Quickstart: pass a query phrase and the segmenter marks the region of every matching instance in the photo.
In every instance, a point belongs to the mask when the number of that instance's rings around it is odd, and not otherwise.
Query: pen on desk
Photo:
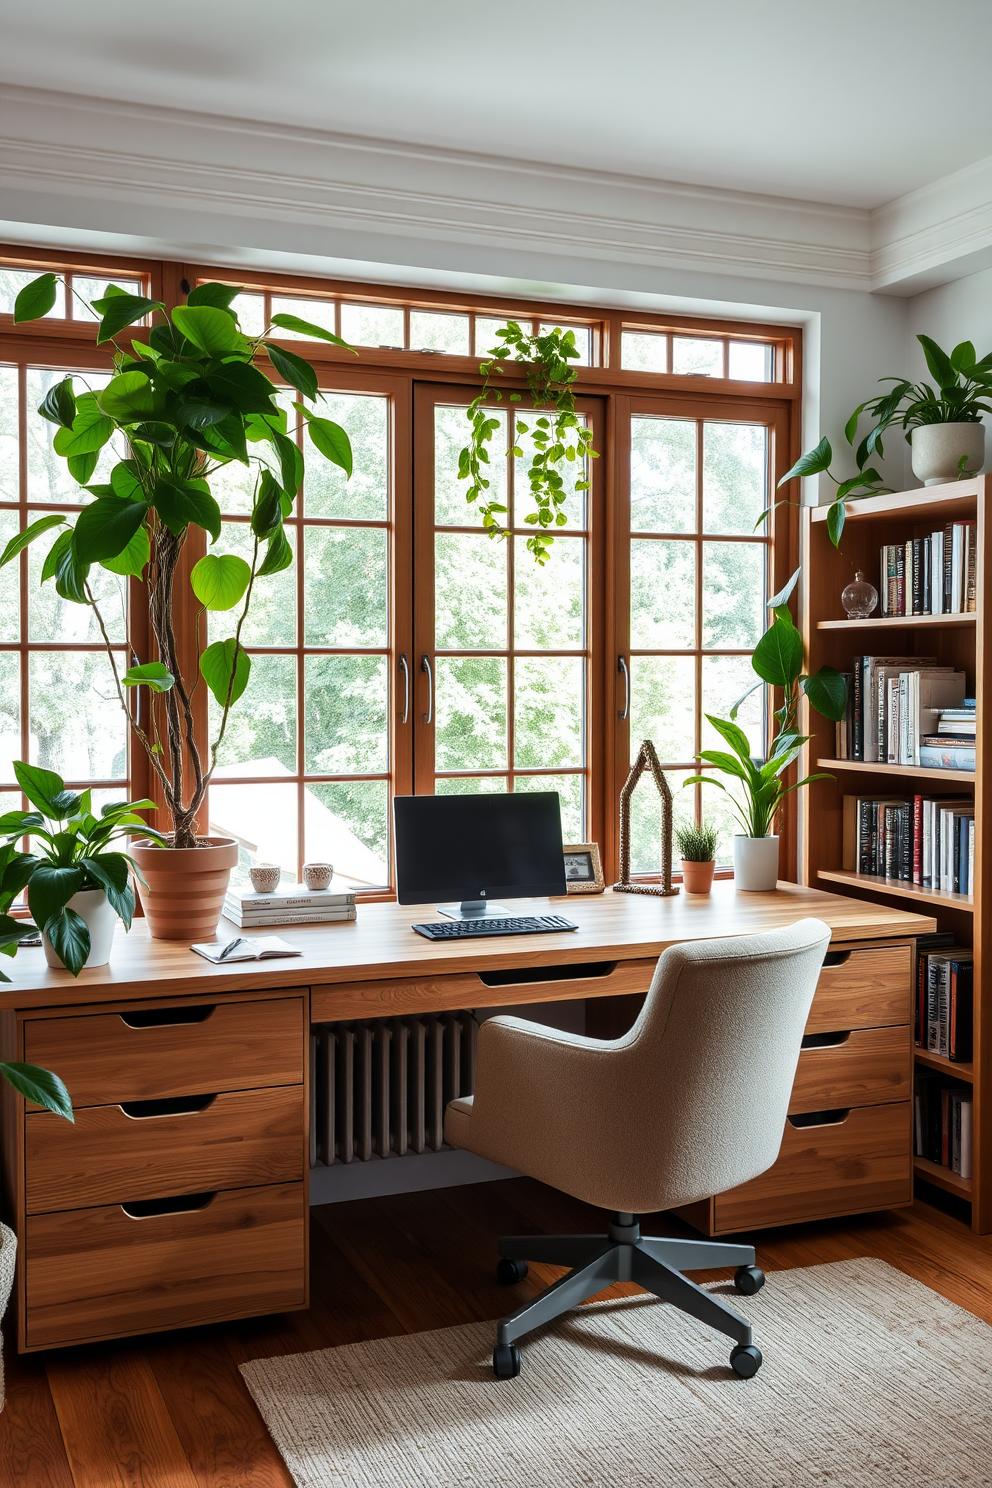
[[[219,961],[224,959],[240,945],[245,942],[245,938],[238,937],[226,945],[220,953],[217,959]]]

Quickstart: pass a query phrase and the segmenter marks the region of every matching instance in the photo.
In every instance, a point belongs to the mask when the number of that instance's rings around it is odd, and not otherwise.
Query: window
[[[250,691],[232,716],[209,797],[208,826],[237,838],[242,849],[236,880],[256,861],[274,861],[293,879],[305,860],[332,860],[339,876],[370,895],[390,893],[393,793],[558,789],[568,838],[599,841],[608,879],[616,874],[618,791],[642,737],[652,737],[671,775],[678,819],[703,814],[721,828],[721,856],[727,855],[731,823],[717,790],[680,790],[697,750],[711,741],[705,713],[727,710],[751,682],[749,656],[765,624],[764,596],[795,568],[795,518],[787,509],[757,533],[753,523],[795,453],[799,333],[779,327],[689,320],[517,302],[248,273],[233,304],[247,335],[260,336],[272,315],[294,316],[350,341],[358,357],[298,328],[275,332],[316,366],[328,413],[350,431],[356,468],[350,483],[306,445],[307,475],[288,526],[295,564],[258,587],[244,637],[254,665]],[[14,799],[11,761],[29,757],[98,792],[154,794],[140,751],[131,750],[93,615],[37,583],[54,531],[0,572],[0,806]],[[70,286],[44,321],[14,328],[10,314],[17,290],[51,264],[23,249],[0,265],[0,540],[45,514],[76,511],[88,498],[50,447],[54,428],[35,413],[45,391],[67,369],[96,389],[113,365],[72,290],[96,296],[111,282],[178,303],[182,281],[231,280],[231,270],[77,259],[66,268]],[[504,487],[512,536],[494,542],[480,531],[456,474],[479,365],[510,318],[531,332],[572,329],[578,350],[580,410],[594,433],[589,493],[575,493],[544,569],[526,551],[527,464],[506,454],[529,408],[524,377],[508,365],[501,390],[523,390],[523,402],[494,404],[502,425],[492,450],[492,477]],[[126,583],[99,565],[92,572],[117,656],[150,659],[142,608],[126,618]],[[248,555],[251,494],[240,466],[217,476],[225,550]],[[633,870],[649,876],[658,871],[657,819],[647,790],[635,796]],[[231,631],[227,615],[203,617],[197,634],[192,601],[184,625],[187,656]],[[766,722],[755,694],[739,715],[760,751]],[[204,741],[217,716],[201,688],[196,724]],[[287,389],[290,427],[303,439]],[[105,451],[95,481],[119,452]]]

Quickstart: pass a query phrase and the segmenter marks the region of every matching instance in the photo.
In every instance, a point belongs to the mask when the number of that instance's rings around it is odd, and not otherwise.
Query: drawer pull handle
[[[851,1038],[851,1030],[838,1032],[809,1034],[803,1036],[801,1043],[802,1049],[815,1049],[834,1048],[843,1046]]]
[[[851,1108],[847,1108],[791,1115],[786,1118],[793,1127],[798,1128],[829,1126],[842,1124],[849,1118]]]
[[[165,1098],[159,1098],[120,1103],[120,1109],[130,1118],[139,1120],[174,1115],[196,1114],[204,1111],[217,1099],[216,1092],[204,1095],[184,1096]]]
[[[829,969],[838,967],[845,964],[851,956],[851,949],[846,950],[828,951],[825,956],[822,964],[824,969]]]
[[[558,966],[538,966],[516,970],[477,972],[479,979],[486,987],[496,987],[546,982],[609,977],[615,970],[618,964],[615,960],[589,963],[575,963]]]
[[[216,1004],[203,1006],[159,1009],[134,1010],[118,1014],[122,1022],[132,1029],[139,1029],[200,1023],[205,1021],[214,1013]]]
[[[142,1219],[203,1210],[209,1206],[216,1197],[217,1191],[212,1191],[185,1195],[180,1195],[157,1199],[123,1202],[119,1205],[126,1216],[135,1219]]]

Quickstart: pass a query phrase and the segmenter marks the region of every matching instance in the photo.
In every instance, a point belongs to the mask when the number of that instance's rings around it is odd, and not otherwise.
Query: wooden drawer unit
[[[202,1206],[144,1215],[113,1205],[32,1216],[27,1220],[24,1252],[27,1292],[24,1346],[30,1350],[305,1307],[305,1195],[303,1183],[245,1189],[204,1196]]]
[[[714,1206],[712,1233],[725,1233],[894,1206],[910,1202],[912,1195],[911,1101],[853,1109],[829,1117],[823,1124],[796,1125],[793,1116],[787,1121],[780,1155],[774,1166],[754,1180],[708,1201]]]
[[[29,1112],[25,1119],[26,1204],[28,1214],[198,1192],[303,1180],[304,1091],[302,1085],[221,1094],[205,1099],[193,1097],[79,1109],[74,1127],[43,1111]],[[161,1109],[178,1105],[186,1107],[183,1111]]]
[[[299,1083],[303,1080],[304,1036],[304,999],[298,997],[237,1004],[204,1004],[175,1008],[103,1012],[92,1015],[29,1019],[25,1021],[24,1060],[59,1072],[77,1107]]]
[[[834,1039],[831,1043],[804,1048],[800,1056],[789,1108],[791,1114],[910,1100],[911,1094],[912,1056],[909,1025],[869,1029],[856,1029],[845,1034],[814,1036]]]
[[[806,1029],[807,1034],[834,1032],[912,1023],[912,948],[907,945],[829,952],[827,960],[821,972]]]

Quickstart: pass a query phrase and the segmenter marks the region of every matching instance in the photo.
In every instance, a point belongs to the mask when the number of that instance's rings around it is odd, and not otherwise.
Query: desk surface
[[[440,918],[432,908],[384,903],[360,906],[356,922],[271,929],[304,952],[298,957],[217,966],[200,958],[183,943],[150,939],[144,920],[136,920],[129,935],[118,928],[110,965],[83,971],[78,978],[47,967],[41,948],[21,949],[14,961],[3,960],[2,969],[13,979],[10,985],[0,984],[0,1010],[171,996],[313,986],[391,978],[417,978],[471,971],[658,956],[666,946],[684,941],[768,930],[810,915],[826,921],[836,943],[916,936],[935,930],[934,918],[784,882],[774,893],[737,893],[731,881],[719,881],[710,897],[681,894],[670,898],[612,893],[552,900],[554,910],[579,923],[578,931],[433,943],[413,933],[411,924]],[[513,913],[548,913],[549,901],[513,901]],[[239,933],[228,921],[222,921],[218,938]]]

